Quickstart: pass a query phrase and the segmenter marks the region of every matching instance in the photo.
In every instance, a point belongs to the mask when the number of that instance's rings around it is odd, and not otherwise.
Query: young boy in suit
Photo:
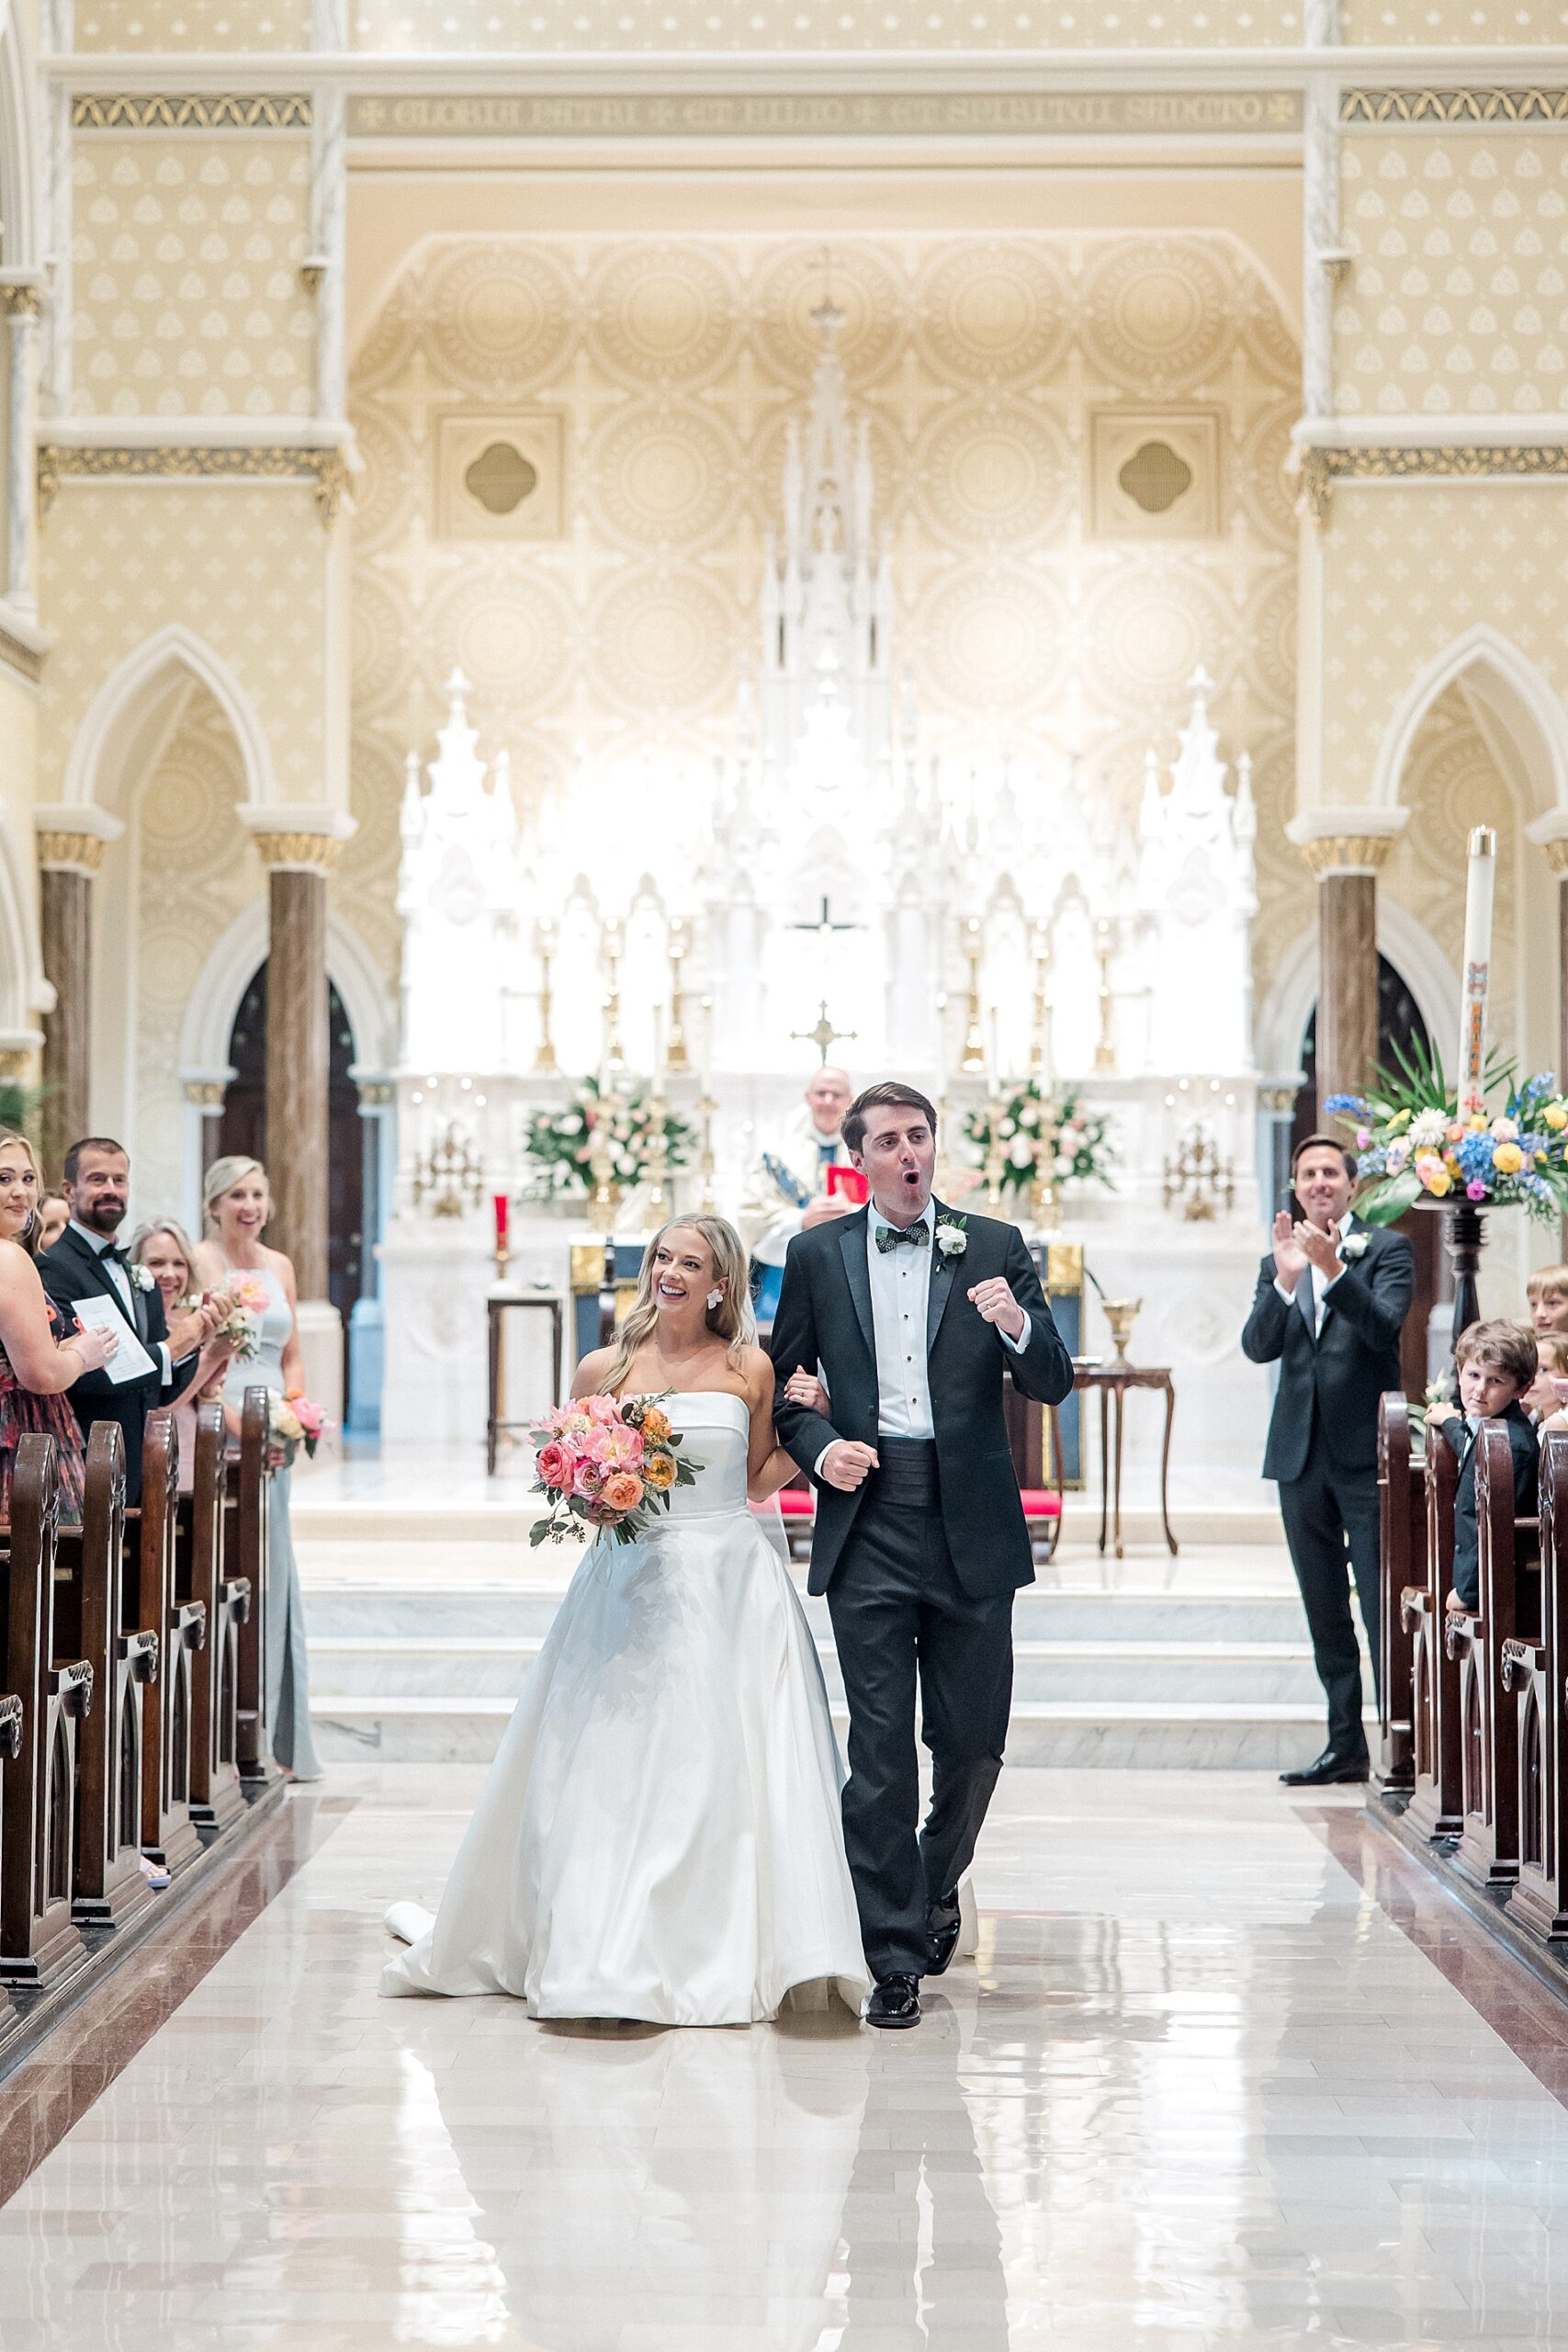
[[[1515,1515],[1532,1516],[1538,1498],[1538,1439],[1522,1400],[1537,1377],[1538,1355],[1535,1335],[1524,1326],[1503,1320],[1472,1323],[1461,1335],[1455,1350],[1461,1400],[1435,1403],[1426,1415],[1429,1425],[1444,1427],[1461,1463],[1456,1496],[1453,1587],[1446,1605],[1473,1614],[1479,1609],[1479,1555],[1475,1486],[1475,1445],[1483,1420],[1499,1419],[1507,1430],[1513,1464]]]

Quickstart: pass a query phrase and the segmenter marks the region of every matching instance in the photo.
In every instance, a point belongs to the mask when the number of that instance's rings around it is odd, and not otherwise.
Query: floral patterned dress
[[[56,1438],[60,1457],[60,1524],[78,1528],[82,1521],[85,1456],[85,1439],[67,1394],[40,1395],[23,1386],[0,1346],[0,1523],[10,1522],[11,1493],[17,1446],[23,1435],[40,1432]],[[69,1336],[73,1327],[52,1299],[47,1302],[52,1333],[57,1342]]]

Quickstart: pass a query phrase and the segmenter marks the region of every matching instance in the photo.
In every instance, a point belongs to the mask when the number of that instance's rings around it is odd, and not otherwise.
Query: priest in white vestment
[[[827,1170],[852,1164],[840,1133],[843,1117],[854,1094],[851,1079],[843,1069],[826,1065],[815,1072],[805,1091],[801,1108],[774,1143],[761,1155],[750,1177],[746,1195],[736,1222],[755,1262],[765,1271],[757,1306],[759,1319],[769,1322],[789,1243],[803,1228],[852,1212],[857,1204],[850,1193],[829,1193]]]

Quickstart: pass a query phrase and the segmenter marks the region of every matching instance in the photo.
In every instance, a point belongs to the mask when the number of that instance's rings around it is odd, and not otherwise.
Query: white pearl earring
[[[706,1305],[710,1312],[716,1310],[722,1302],[724,1294],[721,1290],[716,1287],[707,1295]]]

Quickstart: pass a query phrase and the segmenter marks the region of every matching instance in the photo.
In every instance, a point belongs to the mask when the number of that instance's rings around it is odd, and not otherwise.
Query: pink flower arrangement
[[[553,1408],[528,1432],[536,1447],[536,1490],[548,1498],[549,1510],[531,1529],[531,1544],[558,1540],[589,1525],[625,1544],[637,1541],[657,1510],[668,1511],[672,1488],[693,1484],[699,1465],[680,1453],[682,1440],[660,1408],[663,1399],[643,1396],[622,1400],[597,1395]]]
[[[303,1443],[308,1458],[313,1458],[321,1439],[329,1424],[322,1408],[297,1389],[281,1396],[274,1392],[270,1399],[270,1432],[285,1464],[291,1462],[298,1447]]]

